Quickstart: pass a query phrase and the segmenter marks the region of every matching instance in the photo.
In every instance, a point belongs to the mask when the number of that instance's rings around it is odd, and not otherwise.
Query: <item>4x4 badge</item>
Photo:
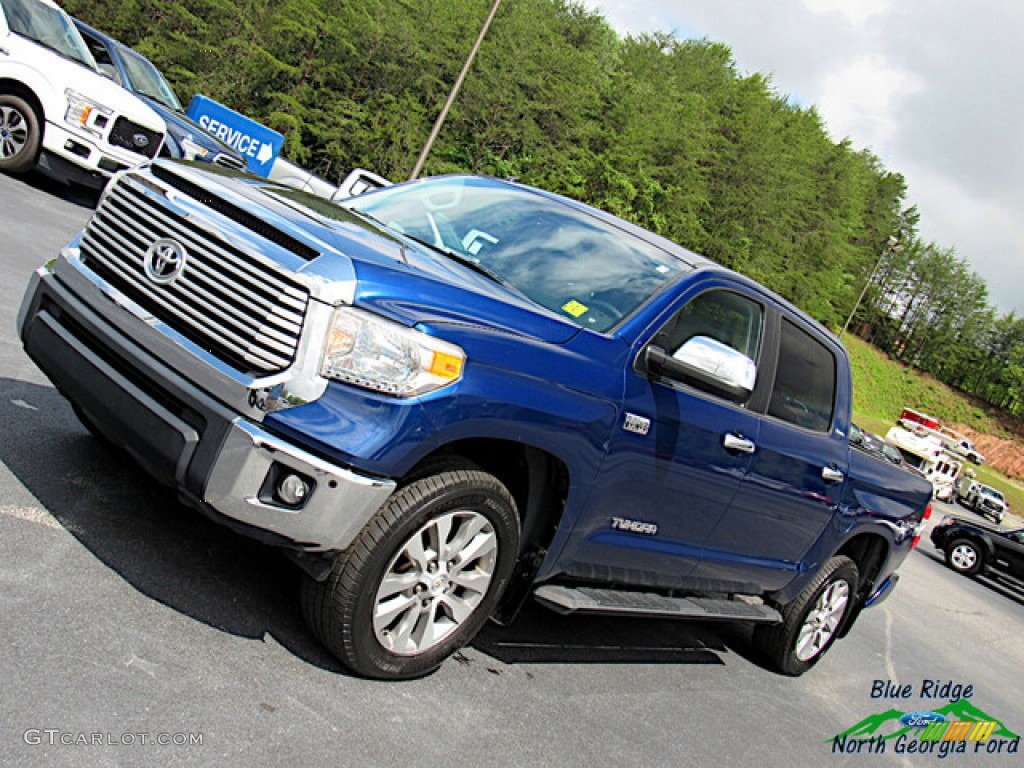
[[[183,246],[175,240],[162,238],[155,241],[147,250],[144,256],[144,267],[146,274],[152,281],[162,285],[170,284],[177,280],[183,272],[186,262],[187,254]]]

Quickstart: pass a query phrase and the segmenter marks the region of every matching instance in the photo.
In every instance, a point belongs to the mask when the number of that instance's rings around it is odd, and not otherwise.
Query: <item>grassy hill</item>
[[[882,352],[855,336],[845,335],[842,341],[850,353],[854,380],[854,410],[864,426],[875,431],[870,422],[876,419],[884,421],[887,429],[898,417],[903,407],[911,407],[937,417],[944,424],[959,424],[980,432],[1006,438],[1013,438],[1012,424],[1002,421],[999,415],[986,406],[974,402],[966,396],[931,377],[897,361],[892,360]]]
[[[1015,453],[1024,454],[1024,423],[980,403],[917,370],[888,358],[885,354],[855,336],[847,335],[842,340],[850,354],[854,381],[854,419],[864,428],[883,435],[894,424],[903,407],[911,407],[937,417],[941,422],[986,438],[986,442],[975,440],[986,455],[992,454],[991,444],[998,443],[1000,456]],[[978,479],[1003,491],[1013,511],[1019,514],[1024,511],[1024,485],[988,464],[978,468]],[[1016,473],[1017,462],[1009,460],[1002,464]]]

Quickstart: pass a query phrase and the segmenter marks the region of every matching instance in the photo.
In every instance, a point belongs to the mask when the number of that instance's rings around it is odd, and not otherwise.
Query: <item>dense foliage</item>
[[[869,276],[878,272],[854,325],[890,353],[1024,416],[1024,320],[995,317],[982,282],[951,252],[918,241],[914,211],[905,209],[905,181],[869,153],[830,139],[816,110],[795,105],[775,91],[766,76],[737,72],[728,47],[705,40],[681,41],[663,33],[620,39],[602,17],[569,0],[505,0],[424,170],[431,173],[465,170],[512,177],[584,200],[643,225],[767,284],[834,329],[842,327]],[[333,182],[355,166],[367,167],[395,180],[407,177],[488,11],[492,0],[125,0],[66,0],[65,8],[141,51],[163,69],[183,98],[201,92],[285,134],[285,156]]]

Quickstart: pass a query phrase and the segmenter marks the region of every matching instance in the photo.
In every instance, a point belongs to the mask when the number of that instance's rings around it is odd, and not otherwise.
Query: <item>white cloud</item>
[[[905,175],[908,184],[907,204],[919,206],[921,235],[943,247],[950,247],[986,280],[997,308],[1024,315],[1024,219],[1018,210],[1024,194],[1024,56],[1020,55],[1020,36],[1024,26],[1024,1],[1008,0],[966,3],[961,0],[706,0],[583,0],[585,5],[601,12],[621,34],[668,30],[682,37],[706,37],[729,45],[740,71],[768,74],[778,92],[817,107],[834,139],[849,138],[854,147],[870,149],[891,171]]]
[[[814,14],[838,13],[855,26],[862,26],[873,17],[886,14],[890,11],[894,4],[892,0],[801,0],[803,6]]]
[[[945,175],[927,167],[913,166],[907,169],[910,198],[918,206],[921,217],[920,231],[922,238],[942,246],[967,242],[971,244],[970,265],[986,281],[990,300],[1005,311],[1016,308],[1019,316],[1024,308],[1020,291],[1024,270],[1021,257],[1024,252],[1024,224],[1010,202],[979,197]],[[960,247],[956,247],[959,256],[967,256]]]
[[[840,64],[838,68],[823,76],[819,97],[815,100],[835,139],[849,137],[859,146],[885,146],[898,139],[905,126],[902,115],[907,98],[926,87],[921,78],[913,72],[893,66],[882,53],[874,52]]]

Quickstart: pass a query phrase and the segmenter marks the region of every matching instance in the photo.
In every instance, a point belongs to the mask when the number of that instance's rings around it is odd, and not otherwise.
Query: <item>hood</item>
[[[355,305],[366,307],[409,326],[472,325],[502,333],[526,336],[552,343],[564,343],[580,332],[578,326],[439,252],[405,238],[330,201],[293,188],[277,185],[250,175],[211,165],[158,160],[153,171],[162,176],[166,170],[209,192],[301,243],[309,258],[286,266],[315,282],[356,277]]]
[[[210,162],[218,155],[227,155],[236,159],[240,167],[245,167],[245,160],[237,150],[213,136],[185,114],[171,108],[148,96],[140,95],[147,105],[163,118],[167,127],[167,149],[171,156],[177,159],[185,157],[185,153],[181,146],[182,141],[187,137],[210,153],[203,160]]]

